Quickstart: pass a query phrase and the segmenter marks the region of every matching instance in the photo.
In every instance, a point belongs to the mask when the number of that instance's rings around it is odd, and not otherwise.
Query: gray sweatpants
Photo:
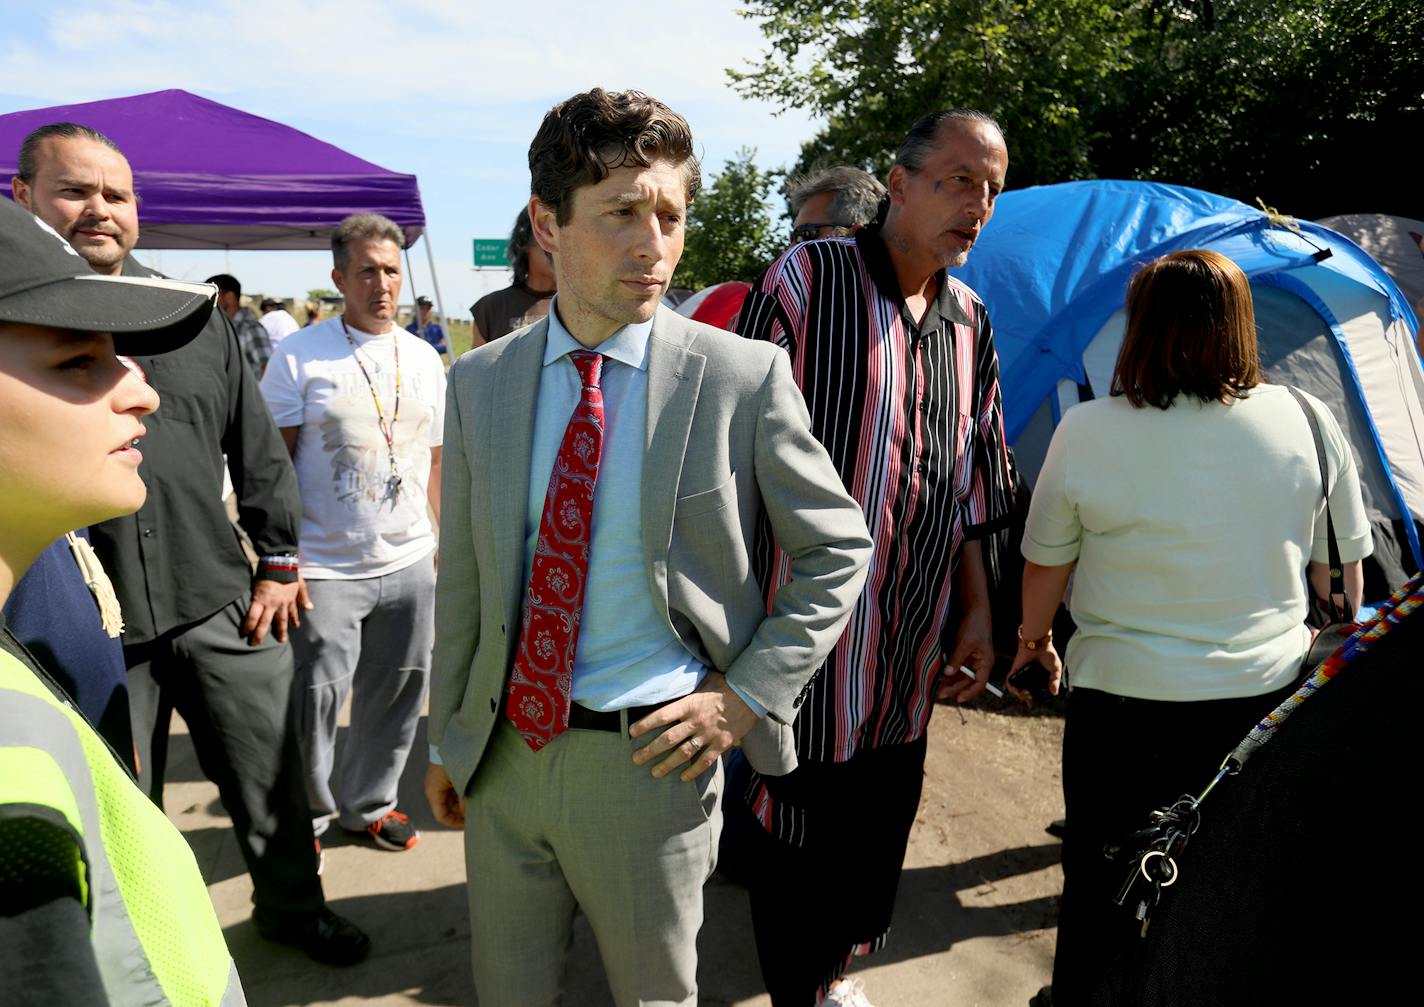
[[[360,831],[396,807],[398,783],[412,745],[427,686],[433,641],[434,554],[391,574],[356,580],[307,580],[314,609],[302,613],[302,625],[293,634],[302,743],[306,765],[306,782],[315,834],[320,835],[335,817],[343,828]],[[351,718],[337,778],[332,786],[338,711],[354,687]]]

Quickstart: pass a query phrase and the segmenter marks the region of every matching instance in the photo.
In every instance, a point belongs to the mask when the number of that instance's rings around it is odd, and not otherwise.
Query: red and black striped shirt
[[[1009,519],[1012,506],[1011,466],[1003,432],[997,358],[985,306],[968,287],[941,271],[938,295],[918,325],[905,306],[888,252],[874,225],[851,237],[797,244],[771,265],[748,296],[736,325],[743,336],[777,342],[787,350],[809,410],[812,430],[827,449],[849,491],[862,507],[875,545],[869,577],[846,630],[803,700],[795,724],[801,760],[845,761],[862,748],[905,743],[922,736],[931,713],[933,684],[952,645],[951,590],[955,562],[964,538],[985,536]],[[766,533],[758,548],[761,580],[770,596],[788,578],[789,562]]]

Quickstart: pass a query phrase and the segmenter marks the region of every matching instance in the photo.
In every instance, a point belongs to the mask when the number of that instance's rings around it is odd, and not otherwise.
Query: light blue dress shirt
[[[605,357],[600,379],[605,411],[604,441],[594,499],[589,566],[573,673],[571,700],[587,708],[604,711],[669,702],[693,692],[709,670],[687,651],[654,605],[642,537],[641,496],[648,390],[647,355],[652,320],[622,328],[595,349]],[[548,333],[535,411],[525,538],[524,585],[528,582],[550,476],[568,421],[581,396],[581,381],[569,353],[586,348],[571,336],[559,319],[557,297],[550,309]],[[761,718],[766,710],[735,686],[730,687]],[[430,745],[431,762],[441,762],[437,746]]]
[[[572,700],[587,708],[602,711],[667,702],[693,692],[708,670],[686,650],[654,605],[642,536],[641,499],[648,381],[647,358],[651,321],[623,327],[595,349],[605,357],[601,378],[605,417],[604,440],[594,500],[589,566],[573,673]],[[558,318],[556,298],[549,314],[548,334],[535,412],[526,527],[524,582],[528,582],[550,475],[570,417],[580,399],[581,381],[569,354],[585,347],[574,339]]]

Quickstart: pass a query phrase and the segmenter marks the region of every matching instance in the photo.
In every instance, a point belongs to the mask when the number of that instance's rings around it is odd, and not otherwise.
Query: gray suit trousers
[[[696,939],[703,917],[702,886],[714,868],[721,823],[722,763],[690,783],[673,774],[660,780],[631,761],[634,752],[659,732],[631,740],[624,732],[569,730],[535,753],[506,721],[497,726],[467,799],[466,840],[473,968],[480,1007],[542,1007],[559,1003],[576,907],[581,908],[591,923],[615,1001],[621,1007],[673,1007],[697,1004]]]

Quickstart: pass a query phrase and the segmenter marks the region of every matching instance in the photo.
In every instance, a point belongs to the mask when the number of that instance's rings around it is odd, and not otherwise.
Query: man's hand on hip
[[[267,579],[258,579],[253,582],[252,600],[240,631],[252,647],[260,645],[270,630],[277,641],[286,642],[288,638],[288,626],[300,627],[300,610],[313,608],[304,580],[300,577],[296,583],[282,583]]]
[[[721,755],[749,732],[758,719],[752,709],[728,686],[724,674],[710,671],[696,692],[667,704],[630,726],[630,735],[634,738],[664,728],[668,728],[633,755],[636,765],[646,765],[666,753],[667,757],[653,765],[652,776],[661,778],[686,765],[679,778],[684,782],[692,780],[714,766]]]
[[[452,781],[443,765],[432,763],[428,765],[424,785],[424,792],[434,817],[440,823],[454,829],[463,829],[465,824],[465,801],[455,788]]]

